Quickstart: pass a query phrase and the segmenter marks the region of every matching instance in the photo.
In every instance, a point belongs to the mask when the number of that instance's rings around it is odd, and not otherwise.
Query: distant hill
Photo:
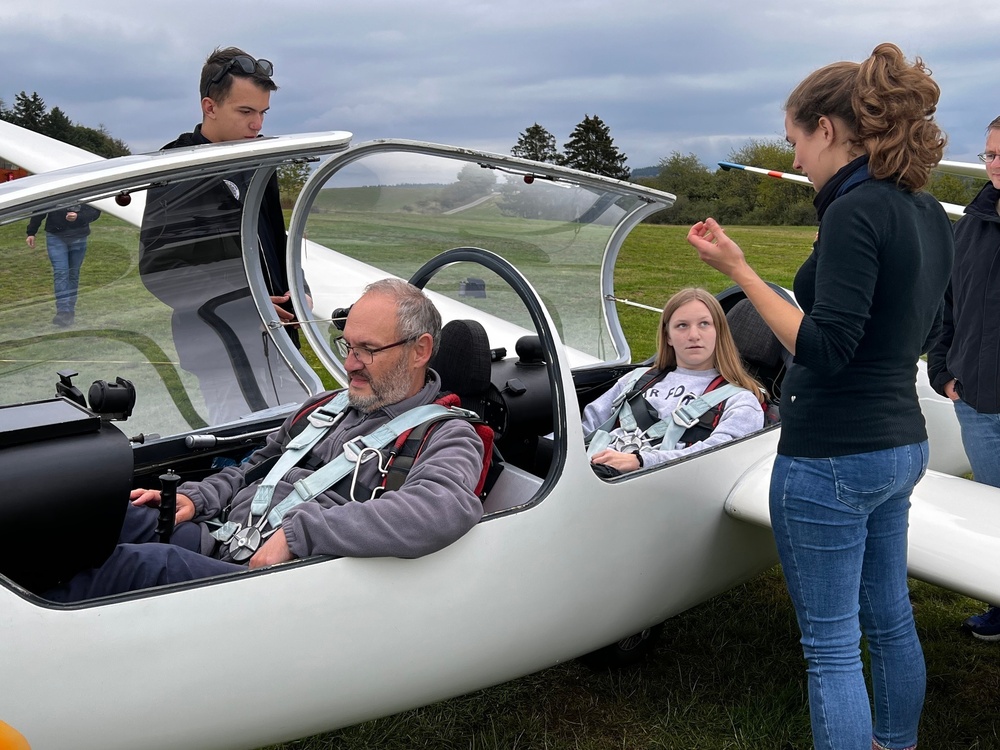
[[[631,170],[631,178],[644,177],[655,177],[659,174],[660,168],[657,166],[650,166]]]

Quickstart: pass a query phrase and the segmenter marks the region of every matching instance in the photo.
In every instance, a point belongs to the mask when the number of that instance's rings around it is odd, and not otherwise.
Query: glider
[[[0,719],[36,748],[255,748],[368,720],[493,685],[587,654],[608,662],[641,654],[659,623],[758,574],[778,561],[767,519],[767,482],[781,424],[661,467],[604,482],[591,472],[582,442],[581,409],[635,365],[617,314],[613,272],[622,242],[643,219],[673,204],[670,194],[561,167],[451,146],[393,139],[349,146],[349,133],[318,133],[85,162],[0,185],[0,225],[72,202],[94,202],[122,218],[95,224],[87,260],[105,259],[100,284],[82,290],[76,328],[56,332],[48,323],[51,296],[38,292],[0,302],[0,382],[7,406],[0,407],[0,467],[6,483],[0,510],[0,669],[7,688],[0,696]],[[476,320],[488,331],[489,348],[462,354],[482,361],[492,374],[473,396],[496,431],[503,470],[485,500],[485,518],[466,536],[436,554],[413,560],[309,558],[258,570],[61,606],[41,598],[45,584],[107,554],[118,533],[111,520],[133,486],[155,486],[168,470],[188,479],[206,475],[218,459],[237,460],[298,406],[279,402],[226,423],[192,427],[192,414],[207,423],[207,408],[197,383],[175,358],[168,308],[147,291],[138,274],[138,229],[127,220],[149,189],[254,171],[244,198],[242,263],[269,352],[295,373],[304,395],[323,386],[283,335],[261,278],[253,231],[265,180],[281,164],[306,159],[315,163],[289,221],[291,293],[305,340],[334,378],[343,379],[343,366],[330,344],[338,315],[358,297],[365,283],[390,274],[408,279],[432,293],[446,320]],[[930,391],[921,364],[917,378],[931,436],[931,469],[914,494],[911,522],[911,573],[981,599],[996,601],[1000,503],[997,491],[960,478],[968,469],[950,403]],[[23,163],[59,148],[0,122],[0,151],[20,150]],[[777,394],[785,358],[761,359],[738,334],[741,351]],[[734,323],[743,291],[733,288],[718,296]],[[269,361],[252,374],[266,391]]]

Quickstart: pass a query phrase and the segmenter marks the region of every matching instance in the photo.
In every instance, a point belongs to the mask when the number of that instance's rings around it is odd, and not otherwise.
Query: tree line
[[[557,150],[554,136],[537,122],[522,132],[511,151],[512,155],[550,163],[563,164],[594,173],[626,180],[674,194],[677,199],[673,206],[648,218],[647,223],[687,225],[711,216],[724,224],[767,225],[816,225],[813,189],[808,185],[720,168],[713,170],[701,162],[696,155],[674,152],[660,161],[657,167],[633,175],[624,166],[627,157],[615,147],[608,127],[596,116],[586,118],[575,129],[562,154]],[[766,140],[750,139],[746,145],[729,153],[725,161],[793,174],[794,152],[790,145],[781,139]],[[968,204],[984,184],[983,180],[946,174],[935,174],[927,190],[939,200],[962,205]]]
[[[97,129],[72,122],[62,109],[54,106],[50,111],[41,97],[36,91],[29,95],[23,90],[15,96],[13,106],[8,109],[0,99],[0,119],[107,158],[128,155],[132,152],[125,142],[111,136],[102,124]]]
[[[725,224],[775,225],[807,225],[816,223],[811,186],[733,171],[708,168],[693,154],[672,153],[651,170],[634,175],[626,165],[627,157],[615,144],[609,128],[598,115],[588,115],[575,127],[560,151],[553,134],[536,122],[521,133],[511,151],[512,155],[542,162],[563,165],[588,172],[637,183],[676,195],[675,205],[647,219],[650,223],[689,224],[711,216]],[[0,119],[108,158],[131,154],[126,142],[112,136],[102,124],[98,129],[75,123],[58,107],[48,108],[39,93],[20,91],[9,109],[0,99]],[[729,153],[727,161],[784,172],[793,172],[793,150],[784,140],[751,140],[744,146]],[[928,190],[939,200],[964,205],[970,202],[983,184],[983,180],[936,173]],[[309,175],[308,165],[290,164],[278,169],[283,203],[290,206]],[[483,188],[467,175],[450,199],[461,200]]]

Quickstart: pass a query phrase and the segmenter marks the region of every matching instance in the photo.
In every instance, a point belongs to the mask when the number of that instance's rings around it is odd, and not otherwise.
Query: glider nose
[[[15,729],[0,719],[0,750],[31,750],[30,746],[25,738]]]

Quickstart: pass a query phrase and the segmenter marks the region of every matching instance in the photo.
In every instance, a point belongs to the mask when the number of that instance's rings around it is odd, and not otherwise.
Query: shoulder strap
[[[704,414],[744,389],[729,383],[725,383],[713,389],[711,384],[701,396],[675,409],[669,420],[663,420],[668,423],[662,441],[667,447],[672,446],[679,442],[687,430],[697,425]]]
[[[247,527],[253,523],[252,518],[259,517],[256,526],[277,528],[286,512],[297,505],[313,499],[352,471],[357,462],[365,459],[362,454],[368,449],[378,450],[395,441],[400,434],[426,421],[433,421],[454,411],[460,412],[465,410],[451,409],[435,404],[419,406],[409,410],[380,426],[367,435],[357,437],[345,443],[339,456],[307,477],[295,482],[289,495],[268,511],[276,484],[337,422],[347,407],[341,408],[333,421],[327,418],[328,413],[347,401],[346,391],[341,391],[328,409],[322,408],[311,411],[308,415],[310,425],[285,446],[281,456],[258,487],[252,501]],[[227,522],[212,535],[224,543],[239,529],[233,522]]]
[[[636,395],[641,394],[656,382],[660,380],[668,374],[671,370],[662,370],[654,367],[650,367],[643,372],[638,378],[634,380],[631,389],[627,392],[626,399],[630,399]]]
[[[608,419],[585,437],[585,444],[590,445],[593,439],[601,433],[610,433],[623,419],[626,423],[633,421],[631,407],[627,404],[632,397],[648,388],[650,384],[663,377],[667,372],[651,368],[635,368],[626,376],[625,387],[612,403],[613,410]]]

